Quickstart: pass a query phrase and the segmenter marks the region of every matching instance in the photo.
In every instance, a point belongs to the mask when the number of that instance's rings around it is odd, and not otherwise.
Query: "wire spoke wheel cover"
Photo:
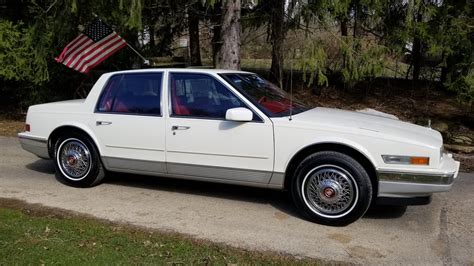
[[[65,177],[71,180],[76,181],[83,180],[81,179],[85,178],[90,171],[92,165],[91,154],[88,147],[80,139],[71,138],[63,141],[60,146],[57,153],[57,162],[60,170]]]
[[[359,195],[359,191],[355,180],[351,174],[346,170],[336,165],[321,165],[308,172],[302,183],[301,190],[304,202],[311,210],[321,216],[328,218],[337,218],[342,217],[351,212],[355,206]]]

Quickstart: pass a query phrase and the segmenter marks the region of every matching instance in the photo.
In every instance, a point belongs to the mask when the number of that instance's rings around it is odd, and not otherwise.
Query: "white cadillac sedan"
[[[428,204],[432,193],[448,191],[456,178],[460,164],[443,151],[443,141],[440,133],[432,129],[380,116],[326,108],[309,108],[291,99],[284,91],[253,73],[228,70],[169,69],[147,69],[106,73],[96,83],[86,99],[58,102],[31,106],[28,111],[25,131],[18,135],[23,148],[42,158],[54,159],[58,181],[77,187],[90,187],[99,183],[107,171],[154,175],[286,190],[290,191],[296,206],[309,219],[323,224],[342,225],[355,221],[365,213],[371,203],[410,205]]]

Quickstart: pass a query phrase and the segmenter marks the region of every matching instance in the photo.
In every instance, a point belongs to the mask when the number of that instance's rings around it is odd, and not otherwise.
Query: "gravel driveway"
[[[15,138],[0,137],[0,197],[19,199],[48,206],[66,209],[114,221],[163,230],[172,231],[248,249],[268,250],[335,261],[378,264],[383,263],[412,264],[474,264],[474,174],[461,173],[451,192],[436,195],[430,205],[404,208],[391,207],[372,209],[360,220],[346,227],[329,227],[307,222],[298,216],[286,193],[268,190],[143,176],[111,174],[101,186],[87,189],[77,189],[64,186],[55,180],[53,161],[42,160],[22,150]]]

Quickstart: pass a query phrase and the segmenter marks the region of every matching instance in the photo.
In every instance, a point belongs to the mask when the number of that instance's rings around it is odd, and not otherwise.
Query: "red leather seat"
[[[117,112],[122,112],[124,113],[129,112],[129,108],[127,107],[125,103],[121,102],[117,102],[114,106],[114,110],[112,111]]]
[[[171,96],[172,104],[172,109],[174,114],[179,115],[190,115],[190,111],[187,108],[182,102],[182,101],[176,94],[176,82],[173,78],[173,80],[171,80],[172,84]]]

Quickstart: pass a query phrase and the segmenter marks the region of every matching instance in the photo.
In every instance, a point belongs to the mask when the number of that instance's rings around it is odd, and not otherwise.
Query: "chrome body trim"
[[[283,189],[284,187],[285,173],[277,172],[273,172],[272,176],[268,185],[274,187],[274,188]]]
[[[23,132],[18,134],[18,138],[21,145],[23,149],[41,158],[46,159],[50,159],[49,153],[48,150],[48,142],[47,138],[40,137],[28,135],[26,132]]]
[[[174,163],[167,163],[167,168],[168,172],[176,175],[189,176],[193,176],[219,179],[226,180],[235,180],[244,182],[259,183],[268,184],[271,178],[272,172],[268,171],[251,170],[241,169],[222,167],[211,166],[197,165]]]
[[[143,174],[161,174],[166,173],[166,166],[165,162],[142,160],[122,158],[102,156],[102,161],[106,169],[111,171],[122,172],[127,172],[134,171],[130,173],[137,173],[139,172]]]
[[[377,173],[379,181],[378,197],[403,198],[430,196],[432,193],[449,191],[450,190],[459,171],[459,165],[457,162],[455,172],[447,173],[420,173],[410,172],[382,171],[378,171]]]
[[[265,188],[279,190],[282,188],[280,187],[274,186],[264,183],[249,182],[237,180],[233,180],[207,177],[184,175],[173,174],[163,173],[148,172],[131,170],[132,169],[122,169],[116,172],[119,172],[133,174],[138,174],[142,175],[162,177],[169,178],[173,178],[187,180],[204,181],[202,182],[218,183],[234,185],[250,186],[251,187]]]
[[[166,152],[171,153],[177,153],[188,154],[207,155],[215,156],[232,157],[248,158],[255,159],[268,159],[268,157],[260,156],[252,156],[236,154],[228,154],[210,153],[197,152],[189,151],[184,151],[172,150],[174,151],[169,150]]]
[[[258,187],[276,189],[283,189],[283,184],[282,178],[284,174],[277,174],[277,182],[270,183],[272,172],[219,167],[211,166],[194,165],[162,162],[141,160],[110,157],[102,157],[102,161],[106,170],[118,172],[156,176],[169,177],[174,178],[213,182],[240,185]]]
[[[428,196],[434,193],[441,192],[445,192],[451,190],[452,184],[443,185],[429,184],[417,183],[397,182],[379,181],[379,186],[378,197],[395,197],[393,198],[402,197],[415,197]]]
[[[154,151],[159,151],[164,152],[164,149],[153,149],[141,147],[130,147],[126,146],[112,145],[105,145],[106,147],[111,148],[127,149],[136,150]]]
[[[447,185],[453,183],[455,175],[455,173],[445,174],[428,174],[397,172],[379,171],[378,173],[379,181],[398,182],[415,183],[428,184],[443,185]]]

